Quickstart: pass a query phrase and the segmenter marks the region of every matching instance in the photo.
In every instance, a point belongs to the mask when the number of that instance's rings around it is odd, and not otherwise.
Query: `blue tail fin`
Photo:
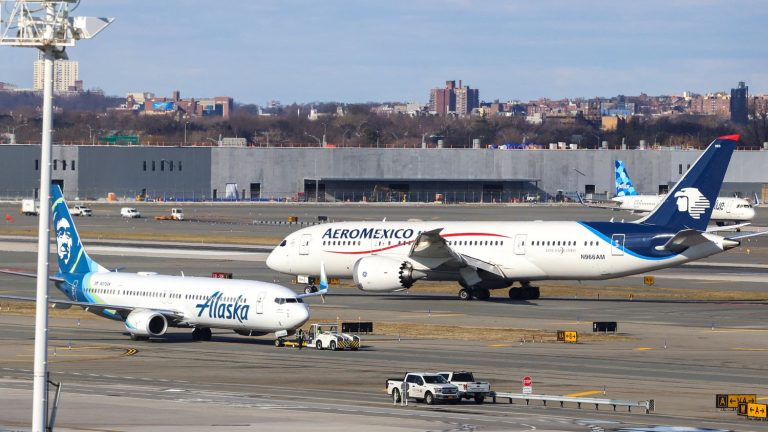
[[[619,160],[615,160],[615,176],[616,196],[631,196],[638,195],[633,185],[625,166],[623,161]]]
[[[56,250],[58,261],[59,273],[83,274],[93,272],[103,272],[108,270],[101,266],[90,258],[87,254],[84,248],[60,188],[56,183],[51,186],[51,201],[52,221],[55,232],[56,240]]]
[[[666,227],[673,231],[677,231],[688,228],[702,231],[706,229],[732,155],[739,137],[738,135],[721,136],[713,141],[667,195],[665,199],[647,216],[638,222]]]

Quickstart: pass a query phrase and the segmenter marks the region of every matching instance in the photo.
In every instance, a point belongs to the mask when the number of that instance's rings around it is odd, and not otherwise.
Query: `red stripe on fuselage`
[[[339,254],[346,254],[350,255],[361,254],[367,254],[379,252],[391,249],[398,247],[412,244],[416,240],[412,240],[401,244],[392,245],[382,248],[363,251],[339,251],[325,250],[325,252]],[[498,234],[490,233],[454,233],[452,234],[445,234],[441,236],[444,237],[474,236],[479,236],[508,238],[510,237]]]

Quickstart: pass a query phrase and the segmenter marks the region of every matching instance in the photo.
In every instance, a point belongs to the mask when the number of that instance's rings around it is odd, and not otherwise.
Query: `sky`
[[[239,103],[338,101],[343,102],[428,101],[430,88],[443,87],[446,80],[462,80],[464,85],[479,89],[481,101],[531,100],[543,97],[552,99],[622,95],[664,95],[726,91],[745,80],[752,94],[768,93],[768,2],[759,0],[322,0],[83,0],[73,15],[115,17],[116,21],[94,39],[81,41],[68,51],[70,58],[79,61],[80,76],[87,88],[99,88],[109,95],[124,96],[131,91],[147,91],[163,97],[178,89],[183,97],[231,96]],[[0,46],[0,81],[31,88],[35,49]]]

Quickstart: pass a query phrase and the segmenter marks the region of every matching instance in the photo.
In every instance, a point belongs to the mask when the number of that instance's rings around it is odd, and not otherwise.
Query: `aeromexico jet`
[[[712,143],[656,209],[646,217],[633,223],[591,222],[347,222],[324,224],[302,229],[286,237],[267,258],[267,265],[276,271],[301,276],[312,276],[323,261],[329,277],[352,278],[362,291],[387,292],[409,289],[419,280],[456,281],[462,286],[458,296],[462,299],[488,299],[491,289],[508,288],[518,281],[522,288],[510,288],[509,297],[517,299],[539,298],[539,291],[530,282],[544,280],[594,280],[615,278],[675,266],[719,253],[739,245],[739,239],[755,234],[742,234],[731,237],[722,237],[705,231],[738,137],[731,135],[718,138]]]
[[[653,210],[665,197],[664,195],[639,195],[635,189],[624,164],[621,160],[615,160],[615,169],[616,196],[611,199],[619,205],[618,209],[630,211],[634,213],[647,213]],[[755,211],[752,204],[745,199],[736,197],[718,197],[715,201],[711,217],[711,221],[720,226],[740,224],[745,225],[755,217]]]
[[[133,340],[143,340],[164,335],[169,327],[193,327],[192,340],[211,340],[211,328],[230,329],[241,335],[263,335],[274,333],[277,338],[288,335],[309,319],[309,309],[302,299],[308,295],[297,295],[286,287],[270,283],[254,281],[161,275],[154,273],[124,273],[107,270],[89,257],[85,250],[58,185],[52,185],[51,208],[55,230],[59,272],[49,278],[70,300],[49,300],[53,307],[66,309],[75,305],[103,317],[124,322],[125,327]],[[35,301],[35,298],[3,295],[0,298]],[[1,269],[0,272],[32,277],[37,275]],[[320,292],[327,290],[326,284]]]

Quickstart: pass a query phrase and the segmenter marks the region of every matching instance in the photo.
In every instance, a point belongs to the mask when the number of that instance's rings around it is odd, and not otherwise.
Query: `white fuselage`
[[[716,200],[710,220],[717,223],[722,222],[734,223],[751,221],[755,215],[755,211],[752,205],[745,199],[734,197],[721,197]],[[667,197],[664,195],[632,195],[628,196],[613,197],[612,201],[618,203],[620,209],[636,212],[646,213],[650,212],[662,201]]]
[[[679,254],[653,252],[653,248],[664,244],[675,233],[651,232],[637,224],[604,222],[613,232],[607,236],[582,222],[344,222],[319,225],[302,229],[288,236],[268,257],[267,265],[274,270],[295,275],[315,275],[322,262],[329,277],[350,278],[356,262],[365,256],[377,255],[406,260],[418,233],[442,228],[440,235],[446,239],[449,247],[460,254],[494,265],[503,272],[505,281],[608,279],[673,266],[721,252],[723,248],[718,236],[705,235],[713,240],[690,248]],[[415,269],[425,269],[429,280],[457,280],[459,276],[456,269],[440,269],[440,259],[419,258],[410,260]]]
[[[208,327],[260,332],[271,332],[296,329],[309,319],[309,308],[289,289],[280,285],[264,282],[196,277],[188,277],[138,273],[98,272],[86,275],[80,284],[61,284],[61,289],[79,301],[152,310],[174,311],[183,317],[178,326]],[[114,314],[104,313],[108,317],[118,319]]]

